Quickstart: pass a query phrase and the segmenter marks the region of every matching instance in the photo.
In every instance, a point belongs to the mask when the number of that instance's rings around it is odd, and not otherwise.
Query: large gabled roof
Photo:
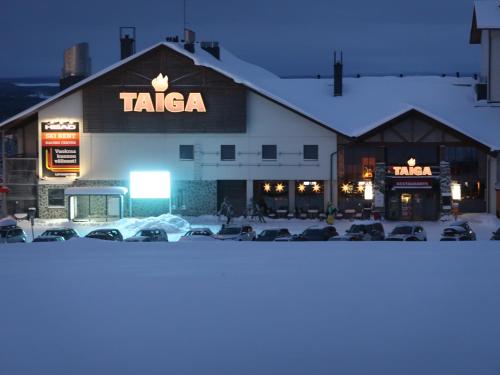
[[[73,85],[51,97],[11,117],[0,123],[0,127],[4,126],[31,116],[41,109],[54,102],[80,89],[87,84],[100,77],[153,50],[162,46],[169,48],[191,59],[195,65],[207,67],[212,69],[232,79],[237,83],[241,84],[310,120],[330,130],[337,132],[334,128],[316,118],[313,113],[308,113],[289,103],[284,98],[277,96],[272,92],[258,84],[264,81],[271,83],[267,87],[273,87],[275,83],[281,81],[281,78],[262,68],[244,61],[236,57],[222,47],[219,60],[196,44],[195,54],[187,51],[181,43],[167,42],[161,42],[143,50],[106,68]]]

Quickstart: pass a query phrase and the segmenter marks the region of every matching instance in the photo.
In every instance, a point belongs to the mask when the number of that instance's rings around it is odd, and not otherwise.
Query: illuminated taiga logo
[[[408,166],[396,166],[392,167],[395,175],[398,176],[432,176],[432,169],[428,166],[416,166],[416,159],[412,157],[407,162]]]
[[[186,101],[184,94],[177,92],[171,92],[165,95],[164,92],[169,88],[169,81],[168,76],[160,74],[150,82],[155,90],[154,101],[151,94],[146,92],[121,92],[119,95],[120,99],[123,100],[123,111],[126,112],[175,112],[206,112],[206,107],[202,96],[200,92],[189,92]]]

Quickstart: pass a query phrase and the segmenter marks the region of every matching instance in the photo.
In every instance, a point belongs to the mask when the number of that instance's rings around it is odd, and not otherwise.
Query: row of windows
[[[236,158],[236,145],[220,145],[220,151],[221,161],[234,161]],[[262,145],[262,151],[261,155],[263,160],[277,160],[277,145]],[[304,160],[318,160],[318,145],[303,145],[303,154]],[[181,160],[194,160],[194,145],[179,145],[179,156]]]

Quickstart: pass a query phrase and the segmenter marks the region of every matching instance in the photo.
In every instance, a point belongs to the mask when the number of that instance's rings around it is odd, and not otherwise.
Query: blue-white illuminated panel
[[[170,171],[132,171],[130,174],[130,190],[131,198],[142,199],[169,199],[171,196],[171,186]]]

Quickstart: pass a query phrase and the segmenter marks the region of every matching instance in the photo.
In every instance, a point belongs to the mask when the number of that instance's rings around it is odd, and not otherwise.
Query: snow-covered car
[[[223,225],[222,227],[215,237],[220,240],[246,241],[252,241],[256,239],[256,233],[251,226],[247,225],[240,226],[228,225]]]
[[[33,240],[33,242],[56,242],[65,241],[65,239],[63,236],[49,235],[40,235]]]
[[[196,228],[188,231],[181,237],[180,237],[179,241],[195,241],[214,240],[214,233],[208,228]]]
[[[125,240],[127,242],[168,242],[168,236],[164,229],[158,228],[152,228],[150,229],[143,229],[138,231],[134,236],[130,237]]]
[[[292,237],[288,229],[284,228],[279,228],[277,229],[266,229],[264,230],[257,236],[256,241],[289,241]]]
[[[459,226],[451,226],[444,229],[440,239],[440,241],[467,241],[472,240],[472,239],[465,229]]]
[[[6,225],[8,226],[4,226],[0,227],[0,243],[25,243],[26,241],[26,235],[22,228],[21,228],[16,225]]]
[[[123,237],[121,233],[118,229],[99,229],[92,231],[85,236],[87,238],[103,240],[116,241],[123,241]]]
[[[470,227],[467,221],[455,221],[443,230],[443,232],[440,241],[452,241],[457,240],[461,241],[476,240],[476,235]]]
[[[59,236],[64,238],[64,240],[68,240],[72,238],[78,238],[80,237],[77,231],[71,228],[52,228],[54,229],[49,229],[45,231],[41,234],[42,237],[49,236]]]
[[[387,235],[386,240],[389,241],[427,241],[427,237],[425,229],[421,225],[408,224],[403,225],[398,225]]]
[[[346,231],[344,235],[337,238],[333,238],[330,240],[362,241],[379,241],[385,239],[385,232],[382,223],[378,221],[370,221],[357,221],[352,224],[350,228]]]
[[[494,231],[493,234],[491,238],[491,240],[500,240],[500,228],[498,228],[495,233]]]
[[[334,226],[329,226],[321,227],[317,226],[313,226],[304,230],[301,234],[293,236],[293,241],[326,241],[330,240],[335,237],[338,237],[338,232]]]

